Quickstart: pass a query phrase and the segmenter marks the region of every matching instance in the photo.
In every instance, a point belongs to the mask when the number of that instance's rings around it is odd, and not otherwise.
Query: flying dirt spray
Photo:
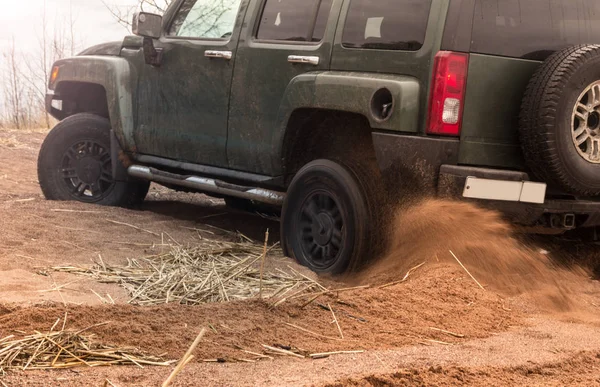
[[[458,260],[484,288],[509,296],[525,294],[534,298],[537,305],[543,308],[564,311],[573,308],[572,291],[580,282],[585,280],[584,270],[579,268],[568,270],[558,268],[546,254],[535,248],[526,246],[515,238],[513,229],[497,212],[483,209],[469,203],[440,200],[426,200],[407,208],[398,209],[392,228],[390,247],[382,259],[358,275],[357,280],[361,283],[385,283],[401,279],[409,269],[423,262],[429,265],[459,265]]]

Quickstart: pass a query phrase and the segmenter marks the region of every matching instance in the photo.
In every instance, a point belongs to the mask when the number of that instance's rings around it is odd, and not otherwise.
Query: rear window
[[[600,1],[596,0],[476,0],[474,13],[471,52],[537,60],[543,60],[551,53],[571,45],[593,43],[600,43]]]
[[[266,40],[314,42],[318,42],[323,39],[332,5],[332,0],[267,0],[262,15],[257,35],[257,39]]]
[[[351,48],[380,49],[416,51],[423,46],[431,4],[431,0],[352,0],[350,6],[344,28],[343,37],[343,46]]]

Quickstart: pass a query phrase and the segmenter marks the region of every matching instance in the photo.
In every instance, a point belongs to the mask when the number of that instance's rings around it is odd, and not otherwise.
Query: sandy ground
[[[434,224],[418,220],[410,213],[397,225],[403,244],[396,246],[387,259],[359,275],[335,280],[319,279],[331,289],[366,284],[375,286],[323,297],[306,306],[304,300],[292,301],[275,308],[260,300],[196,306],[169,305],[154,307],[127,306],[128,294],[120,287],[49,269],[60,265],[91,265],[94,260],[115,263],[163,252],[174,242],[192,246],[202,238],[232,238],[218,229],[238,231],[260,243],[268,228],[274,242],[278,237],[277,222],[227,209],[221,201],[201,195],[177,193],[153,185],[146,203],[139,209],[131,210],[43,200],[37,181],[36,168],[37,151],[46,133],[36,132],[0,131],[0,338],[20,331],[47,330],[67,311],[69,328],[84,328],[100,322],[111,321],[90,331],[103,343],[122,346],[135,346],[148,353],[178,360],[203,326],[213,326],[195,353],[197,361],[188,365],[175,381],[176,386],[285,385],[350,385],[365,386],[404,385],[583,385],[600,385],[600,285],[582,270],[554,273],[538,264],[556,254],[562,262],[597,256],[594,245],[572,248],[574,244],[540,239],[524,248],[508,236],[511,232],[492,215],[457,207],[462,217],[450,210],[446,220],[437,216]],[[172,370],[168,367],[113,367],[56,371],[10,371],[0,379],[7,386],[104,386],[107,379],[116,386],[159,386]],[[365,350],[361,353],[336,355],[317,360],[284,357],[248,363],[239,361],[246,356],[240,349],[261,353],[261,345],[285,344],[310,353],[344,350]],[[486,288],[482,290],[447,253],[449,245]],[[403,283],[381,289],[380,285],[402,278],[410,267],[419,262],[427,262]],[[446,210],[447,204],[420,207],[418,215],[427,219]],[[322,307],[329,304],[336,310],[345,339],[340,338],[329,311]],[[461,230],[462,239],[452,238],[455,223],[472,225]],[[288,259],[272,257],[271,265],[296,265]],[[114,298],[116,305],[105,305],[98,296]],[[473,238],[474,232],[485,232],[486,238]],[[439,329],[459,333],[458,337],[443,333]],[[204,362],[219,357],[224,363]],[[308,329],[317,337],[296,327]]]

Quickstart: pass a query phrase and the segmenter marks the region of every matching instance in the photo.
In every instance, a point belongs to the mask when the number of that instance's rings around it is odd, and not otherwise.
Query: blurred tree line
[[[6,127],[15,129],[32,128],[49,128],[52,124],[52,119],[45,111],[45,96],[48,90],[48,80],[52,64],[58,59],[74,55],[80,49],[75,30],[75,19],[71,8],[66,13],[66,18],[60,23],[52,23],[53,27],[49,28],[50,22],[45,4],[40,11],[39,23],[35,29],[37,48],[31,52],[25,52],[19,48],[19,42],[14,36],[10,37],[10,42],[8,46],[0,55],[0,70],[3,75],[0,81],[0,128]]]

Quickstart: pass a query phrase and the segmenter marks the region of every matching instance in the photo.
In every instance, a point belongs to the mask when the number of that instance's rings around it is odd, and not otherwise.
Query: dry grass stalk
[[[270,360],[274,359],[273,357],[266,355],[250,351],[241,349],[241,351],[247,354],[253,355],[258,357],[259,358],[270,359]]]
[[[14,339],[12,335],[0,340],[0,373],[13,369],[29,370],[38,369],[61,369],[85,366],[91,367],[111,365],[146,365],[167,366],[173,363],[156,357],[146,355],[133,348],[116,348],[102,345],[93,341],[93,335],[85,336],[80,334],[94,326],[76,332],[68,330],[52,331],[46,333],[36,332],[19,339]],[[56,322],[52,328],[56,328]]]
[[[68,311],[65,311],[65,315],[63,319],[63,322],[62,329],[60,330],[64,331],[65,329],[65,328],[67,321]]]
[[[486,290],[485,289],[475,278],[462,263],[454,253],[451,250],[449,251],[451,254],[459,264],[464,270],[473,280],[482,290]]]
[[[437,331],[445,334],[451,336],[458,338],[464,338],[465,336],[466,335],[456,333],[442,329],[437,328],[433,327],[430,327],[431,330]]]
[[[59,295],[64,306],[66,307],[67,305],[66,301],[63,296],[61,291],[56,282],[53,276],[51,274],[50,276],[53,282],[53,286],[55,290],[56,290]]]
[[[92,289],[90,289],[91,292],[99,298],[103,305],[104,304],[108,304],[109,302],[95,291]]]
[[[279,348],[273,347],[266,345],[261,345],[267,350],[274,353],[301,358],[306,358],[302,355],[298,354],[294,352]]]
[[[128,223],[112,220],[108,219],[104,219],[107,221],[114,224],[126,226],[137,230],[151,234],[151,235],[160,236],[160,235],[152,231],[140,228],[140,227]]]
[[[183,356],[178,364],[169,376],[162,385],[162,387],[168,387],[173,380],[176,376],[193,358],[192,352],[193,352],[200,342],[206,331],[203,327],[199,334]]]
[[[309,357],[313,359],[317,359],[329,357],[329,356],[339,354],[354,354],[363,353],[366,351],[362,350],[352,350],[350,351],[335,351],[331,352],[319,353],[310,354]]]
[[[140,305],[154,305],[168,303],[175,303],[193,305],[204,303],[243,300],[254,298],[260,294],[262,285],[263,296],[276,300],[284,297],[287,292],[295,288],[303,289],[296,296],[312,292],[319,284],[296,272],[277,270],[273,272],[263,271],[261,276],[260,261],[265,254],[265,247],[249,241],[235,242],[225,242],[205,239],[196,247],[173,246],[170,252],[154,256],[128,260],[128,265],[114,265],[103,261],[91,267],[77,267],[71,266],[53,267],[52,270],[89,276],[103,283],[117,283],[126,289],[130,296],[129,303]],[[282,255],[279,249],[273,246],[266,251]]]
[[[352,291],[362,289],[371,288],[371,285],[364,285],[360,286],[352,287],[348,288],[344,288],[328,290],[316,293],[303,294],[289,298],[292,299],[304,296],[311,296],[311,298],[300,307],[303,308],[307,306],[313,302],[318,298],[324,295],[331,294],[338,294],[344,292]]]
[[[62,209],[51,209],[50,211],[54,212],[58,212],[77,213],[98,214],[102,213],[101,211],[85,210],[80,210]]]
[[[284,323],[284,324],[304,332],[319,338],[321,338],[338,341],[343,339],[333,337],[325,336],[309,330],[307,329],[294,324],[288,323]]]
[[[269,235],[269,231],[267,228],[265,235],[264,248],[263,253],[261,258],[260,275],[259,294],[259,298],[263,299],[262,298],[263,294],[262,289],[263,291],[263,282],[264,268],[267,252],[268,241]]]
[[[309,284],[309,285],[294,293],[290,296],[286,297],[284,296],[291,291],[296,286],[292,287],[287,287],[283,293],[284,294],[278,294],[282,292],[280,292],[275,295],[279,295],[279,300],[272,304],[270,308],[274,308],[281,304],[285,302],[289,299],[294,298],[294,296],[306,293],[313,287],[313,284]]]
[[[379,286],[380,289],[393,286],[402,283],[406,281],[412,273],[424,265],[425,265],[426,261],[408,270],[404,277],[400,280],[389,283]]]
[[[337,318],[332,307],[328,304],[329,305],[327,305],[332,314],[333,318],[333,321],[336,325],[342,339],[344,339],[344,336],[342,330],[340,326]]]
[[[362,289],[372,288],[371,287],[371,285],[363,285],[359,286],[344,288],[335,289],[327,290],[313,294],[318,296],[329,294],[334,294],[351,291]],[[295,298],[312,295],[312,294],[303,294],[305,295],[300,295],[292,298]]]
[[[454,345],[454,344],[442,341],[430,339],[421,339],[428,342],[440,344],[448,346],[450,346]]]
[[[79,280],[72,281],[68,283],[54,287],[50,288],[51,289],[38,290],[37,292],[43,293],[46,292],[50,292],[57,291],[61,289],[65,289],[68,286],[81,281],[83,279],[77,279]]]

